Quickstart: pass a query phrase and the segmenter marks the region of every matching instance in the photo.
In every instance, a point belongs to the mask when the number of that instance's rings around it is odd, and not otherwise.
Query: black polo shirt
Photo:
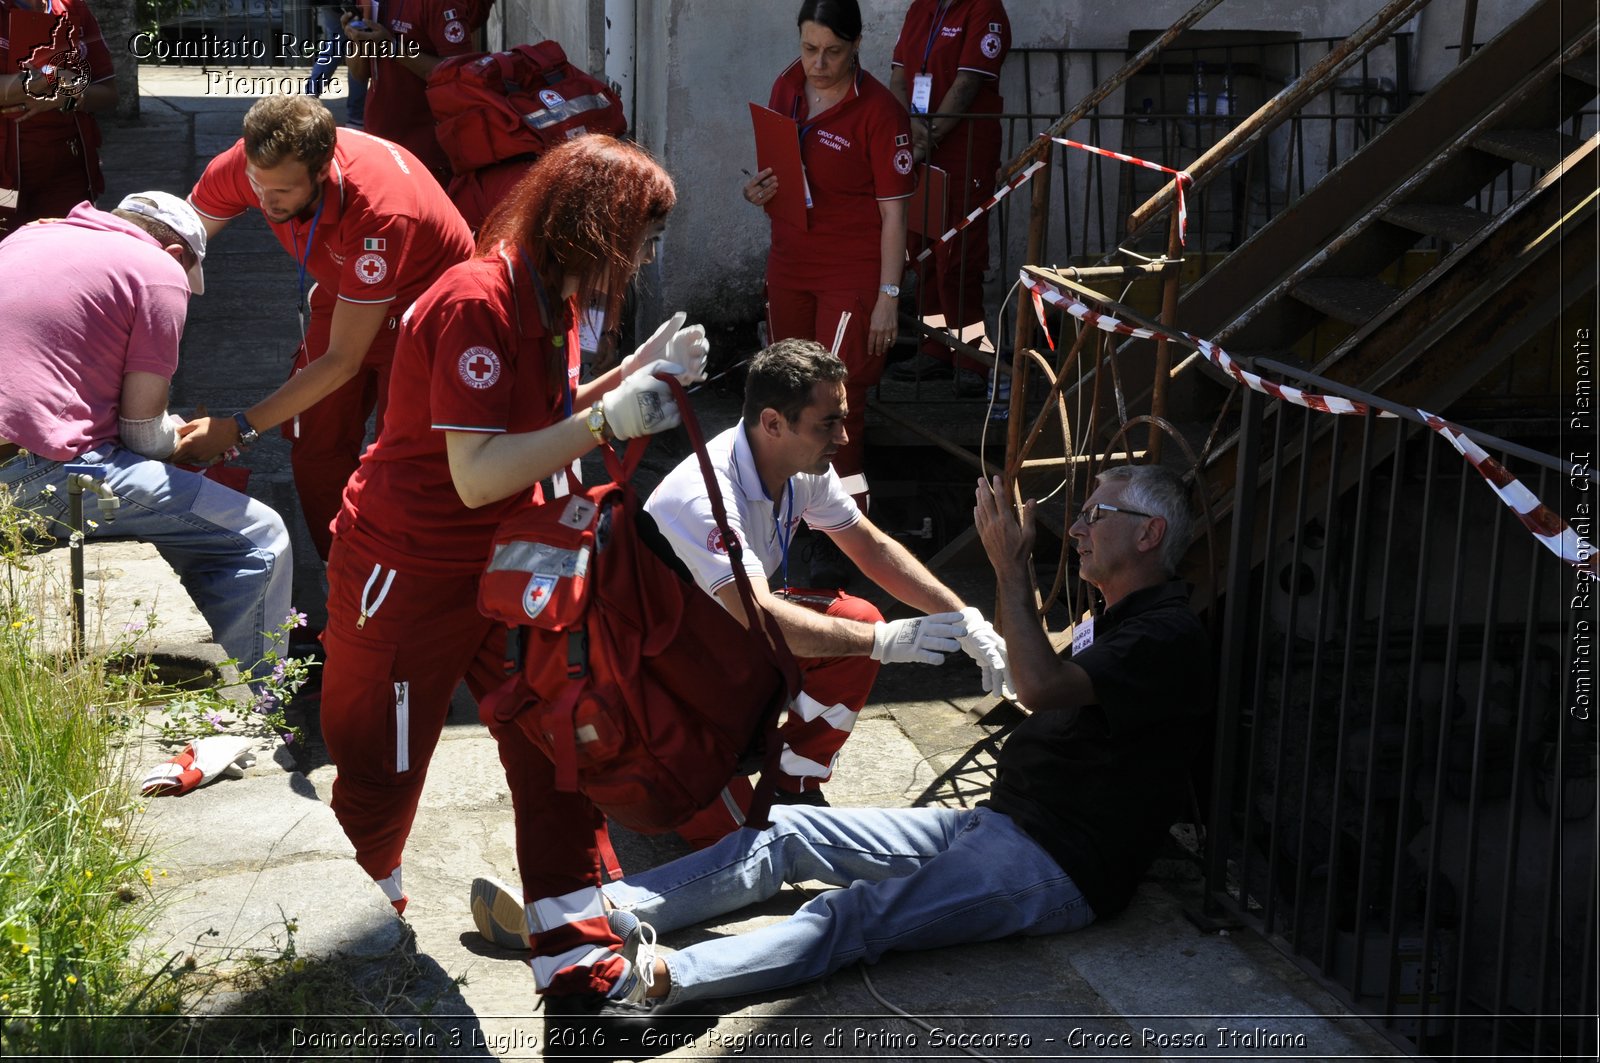
[[[1039,706],[1009,737],[998,756],[998,775],[989,807],[1011,817],[1056,860],[1082,890],[1098,918],[1125,908],[1140,878],[1185,804],[1189,764],[1210,720],[1214,702],[1213,657],[1205,628],[1188,606],[1190,586],[1176,581],[1138,590],[1113,605],[1095,621],[1095,642],[1072,658],[1091,678],[1097,701],[1078,710]]]

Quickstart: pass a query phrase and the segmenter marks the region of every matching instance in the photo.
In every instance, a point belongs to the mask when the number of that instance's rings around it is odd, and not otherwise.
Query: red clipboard
[[[800,149],[798,125],[795,120],[751,101],[750,106],[754,132],[758,169],[771,168],[778,182],[777,191],[764,208],[770,217],[802,229],[808,228],[808,212],[806,204],[806,183]]]
[[[919,166],[919,174],[915,192],[907,201],[907,225],[909,231],[930,237],[939,237],[947,230],[946,222],[948,174],[945,169],[927,164]]]

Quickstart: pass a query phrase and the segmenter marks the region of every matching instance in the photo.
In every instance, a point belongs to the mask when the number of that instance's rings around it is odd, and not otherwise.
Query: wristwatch
[[[887,283],[880,285],[879,289],[880,293],[885,294],[893,298],[898,298],[901,293],[900,286],[893,284]]]
[[[602,402],[596,401],[591,407],[586,418],[586,427],[593,436],[597,444],[603,445],[609,442],[611,438],[611,433],[605,415]]]
[[[239,447],[247,447],[255,443],[259,437],[259,433],[250,423],[244,412],[237,412],[233,416],[239,432]]]

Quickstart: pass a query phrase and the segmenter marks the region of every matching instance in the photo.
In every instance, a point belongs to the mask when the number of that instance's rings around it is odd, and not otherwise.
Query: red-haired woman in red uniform
[[[346,487],[330,559],[322,730],[337,773],[331,803],[363,867],[402,911],[401,855],[454,689],[463,678],[478,697],[504,677],[504,627],[478,613],[477,590],[496,526],[513,512],[542,503],[541,480],[563,493],[569,466],[602,442],[654,433],[679,423],[668,386],[651,375],[664,366],[686,382],[703,374],[706,347],[703,328],[681,329],[680,313],[615,370],[580,384],[577,310],[599,292],[626,284],[649,259],[676,197],[671,178],[644,150],[605,136],[587,136],[565,143],[539,161],[485,224],[476,256],[446,271],[405,315],[397,344],[385,427]],[[513,801],[518,865],[529,902],[600,882],[597,832],[605,829],[602,816],[580,795],[555,791],[552,765],[513,723],[491,720]]]

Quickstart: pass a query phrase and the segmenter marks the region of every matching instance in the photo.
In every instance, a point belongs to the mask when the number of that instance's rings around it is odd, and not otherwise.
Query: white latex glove
[[[165,796],[181,795],[206,784],[225,774],[235,777],[242,777],[244,770],[255,763],[255,756],[250,752],[251,740],[239,736],[216,735],[193,740],[182,753],[151,770],[142,781],[141,793],[146,795]]]
[[[678,375],[685,371],[681,367],[665,360],[660,360],[643,367],[642,371],[625,377],[620,385],[605,395],[601,400],[603,414],[612,436],[619,440],[626,440],[667,430],[680,424],[681,414],[667,382],[655,379],[656,372]]]
[[[643,367],[661,359],[669,357],[668,349],[672,341],[682,328],[686,317],[686,312],[679,311],[658,327],[652,335],[631,354],[622,359],[620,368],[623,378],[630,377]]]
[[[695,324],[676,332],[669,343],[666,358],[685,369],[678,377],[679,382],[686,387],[705,379],[710,347],[703,325]]]
[[[913,618],[878,622],[874,626],[874,639],[870,657],[883,663],[916,663],[941,664],[945,654],[960,649],[959,637],[964,634],[963,617],[960,612],[947,612]]]
[[[966,633],[959,641],[962,650],[975,660],[982,671],[984,691],[1014,700],[1015,695],[1009,680],[1008,661],[1005,644],[993,627],[975,607],[965,607],[960,614],[965,623]]]

